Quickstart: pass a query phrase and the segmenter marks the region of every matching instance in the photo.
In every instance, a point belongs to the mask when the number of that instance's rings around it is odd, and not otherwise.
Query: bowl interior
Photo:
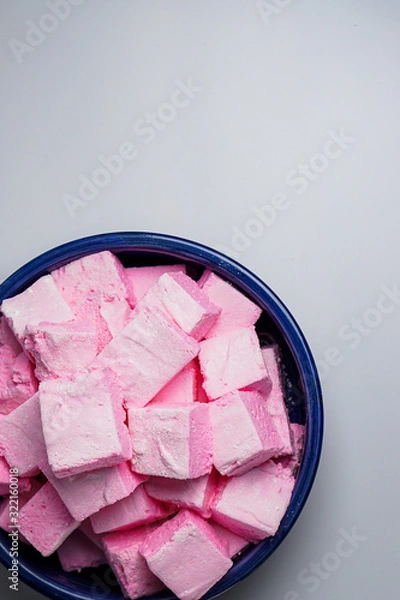
[[[179,263],[186,263],[188,274],[197,279],[207,267],[229,281],[263,308],[263,313],[257,325],[257,331],[262,342],[267,343],[276,342],[281,350],[287,405],[291,421],[307,425],[306,440],[303,459],[297,478],[292,500],[278,532],[275,536],[256,545],[252,545],[235,560],[232,568],[226,575],[205,597],[212,599],[248,575],[272,553],[284,539],[298,517],[311,489],[318,465],[322,440],[322,412],[321,393],[315,365],[306,341],[293,318],[281,302],[265,284],[239,264],[215,251],[196,243],[169,236],[141,233],[100,235],[69,243],[48,252],[24,266],[0,286],[0,301],[23,291],[39,277],[69,262],[85,255],[107,249],[115,253],[125,266],[136,266]],[[109,567],[86,569],[81,573],[65,574],[55,556],[45,559],[34,550],[20,543],[19,576],[27,583],[48,596],[69,599],[84,599],[93,598],[115,600],[123,598],[114,575]],[[0,536],[0,560],[9,567],[9,538],[1,531]],[[163,593],[150,597],[155,600],[159,598],[176,598],[172,593]]]

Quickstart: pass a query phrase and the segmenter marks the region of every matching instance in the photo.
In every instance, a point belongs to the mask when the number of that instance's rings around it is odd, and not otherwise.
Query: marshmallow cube
[[[166,265],[148,266],[125,268],[126,277],[129,279],[134,304],[140,300],[145,294],[157,281],[165,272],[170,274],[179,272],[180,273],[186,274],[186,269],[185,265],[178,264],[176,265]]]
[[[0,346],[10,346],[17,356],[22,352],[22,348],[17,339],[10,328],[4,316],[0,316]]]
[[[208,404],[195,403],[191,406],[174,408],[154,407],[147,407],[140,409],[129,409],[128,414],[128,419],[133,451],[132,464],[134,470],[139,473],[176,479],[193,479],[211,472],[212,466],[212,436],[210,428]]]
[[[144,558],[140,555],[139,550],[147,536],[157,529],[158,525],[147,525],[130,531],[110,533],[104,536],[103,541],[104,548],[108,561],[116,576],[124,593],[124,596],[132,600],[160,592],[164,589],[164,585],[149,569]]]
[[[91,516],[91,523],[94,531],[98,534],[106,532],[120,531],[137,527],[144,524],[160,520],[165,518],[171,514],[171,510],[166,508],[163,504],[152,498],[147,494],[145,489],[141,484],[130,496],[104,508]]]
[[[8,324],[23,347],[25,337],[25,330],[27,326],[35,326],[44,321],[55,323],[66,322],[73,319],[74,315],[71,309],[58,290],[51,276],[47,275],[38,280],[26,290],[20,294],[8,299],[4,300],[1,306],[1,310],[6,318]]]
[[[52,380],[42,383],[39,394],[44,437],[50,466],[56,477],[62,478],[97,469],[116,465],[131,458],[131,449],[128,430],[124,422],[126,417],[122,404],[123,400],[116,376],[110,369],[103,369],[78,378],[74,381],[64,380]]]
[[[262,354],[269,378],[272,384],[272,389],[266,397],[266,401],[268,410],[272,417],[276,428],[282,440],[283,444],[282,454],[292,454],[292,443],[289,425],[290,425],[287,409],[285,403],[283,385],[281,374],[279,351],[276,345],[262,348]]]
[[[282,448],[282,441],[267,410],[264,398],[257,391],[237,391],[232,392],[209,404],[210,416],[214,442],[214,465],[222,475],[240,475],[265,462],[270,458],[279,455]]]
[[[205,475],[195,479],[181,480],[158,477],[151,477],[144,485],[148,494],[159,501],[190,509],[200,513],[205,518],[211,517],[211,512],[210,508],[217,484],[217,473],[213,470],[210,475]]]
[[[295,481],[290,471],[270,460],[269,462],[251,470],[243,475],[222,480],[212,503],[212,515],[214,520],[243,538],[256,542],[276,534],[282,519],[289,505]]]
[[[236,556],[240,552],[250,544],[250,542],[242,537],[239,536],[222,526],[212,520],[207,521],[213,528],[215,532],[222,542],[226,544],[228,548],[228,555],[232,558]]]
[[[146,478],[133,472],[127,462],[113,467],[104,468],[63,479],[56,479],[47,462],[42,462],[41,467],[42,471],[55,488],[71,514],[75,519],[82,521],[103,508],[120,500],[130,495]]]
[[[146,560],[151,571],[158,577],[182,600],[198,600],[218,581],[224,576],[233,564],[228,555],[228,551],[226,546],[215,533],[213,528],[204,519],[192,512],[183,510],[148,536],[139,550]]]
[[[195,281],[186,275],[181,273],[164,273],[148,291],[140,301],[138,307],[156,308],[164,312],[184,331],[193,337],[197,340],[202,339],[212,325],[217,319],[220,313],[220,309],[211,303],[206,295],[199,287]]]
[[[93,369],[109,367],[117,374],[127,407],[143,407],[178,373],[197,355],[199,347],[196,341],[181,330],[167,317],[161,311],[144,309],[140,310],[136,309],[129,324],[110,342],[98,356],[92,365]]]
[[[261,315],[262,311],[259,307],[233,286],[210,271],[205,271],[199,281],[199,286],[206,294],[212,303],[221,309],[221,313],[217,320],[208,331],[205,336],[207,338],[214,337],[233,330],[245,328],[253,326]]]
[[[57,553],[62,567],[65,572],[81,571],[84,568],[93,568],[102,565],[107,564],[107,560],[103,551],[92,542],[79,529],[74,531],[58,549]]]
[[[269,378],[267,372],[261,352],[257,335],[254,328],[246,328],[229,332],[219,336],[201,342],[199,356],[200,366],[204,379],[203,386],[209,398],[213,400],[227,393],[239,389],[256,387]]]
[[[28,357],[21,351],[17,356],[11,346],[0,346],[0,414],[7,415],[13,411],[36,393],[38,387],[38,383],[34,375],[33,366]]]
[[[98,353],[98,332],[94,326],[83,322],[71,321],[67,323],[41,323],[34,327],[27,326],[26,333],[25,347],[36,364],[35,374],[40,381],[57,378],[72,378],[78,371],[82,370],[94,361]]]
[[[0,495],[8,495],[10,492],[10,467],[4,457],[0,457]],[[26,478],[18,478],[18,491],[21,493],[25,492],[29,492],[31,488],[31,483],[30,479],[25,477]]]
[[[192,404],[197,400],[198,386],[198,377],[199,371],[194,361],[192,361],[187,365],[165,386],[158,393],[151,401],[148,406],[154,406],[158,405],[163,406],[184,406]]]
[[[44,556],[48,556],[57,550],[72,532],[81,524],[73,518],[67,509],[53,486],[48,482],[27,502],[20,512],[19,519],[20,531],[29,542]]]
[[[20,477],[33,476],[39,473],[39,465],[47,456],[45,444],[43,435],[39,399],[38,393],[32,397],[0,421],[0,455],[4,456],[10,466],[18,469]]]

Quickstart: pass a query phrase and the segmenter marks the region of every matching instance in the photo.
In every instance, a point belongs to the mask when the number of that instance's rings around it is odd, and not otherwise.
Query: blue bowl
[[[0,302],[21,292],[40,277],[65,264],[89,254],[105,250],[113,251],[126,266],[161,264],[185,262],[189,273],[196,278],[205,268],[210,269],[236,286],[264,310],[257,327],[261,341],[275,340],[279,345],[282,352],[287,403],[291,421],[306,425],[306,440],[303,458],[290,504],[276,535],[250,548],[235,560],[233,567],[206,595],[204,599],[212,599],[245,578],[267,559],[282,542],[294,525],[304,506],[313,484],[320,459],[323,433],[323,411],[321,390],[315,363],[308,345],[299,327],[290,312],[266,284],[239,263],[210,248],[192,241],[161,234],[137,232],[103,234],[82,239],[65,244],[47,252],[28,263],[7,279],[0,287]],[[110,568],[87,569],[80,573],[65,574],[55,556],[45,559],[30,547],[20,544],[19,573],[21,580],[48,597],[66,600],[121,600],[123,596]],[[9,555],[10,539],[3,531],[0,535],[0,560],[8,569],[12,565]],[[164,593],[151,596],[152,600],[175,599],[172,593]]]

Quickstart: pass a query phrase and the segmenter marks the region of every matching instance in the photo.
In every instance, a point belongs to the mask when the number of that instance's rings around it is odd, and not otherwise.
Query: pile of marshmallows
[[[183,265],[125,268],[111,252],[100,252],[75,261],[38,280],[22,294],[2,302],[0,326],[0,466],[0,527],[10,532],[9,470],[19,475],[19,523],[21,538],[47,557],[56,551],[66,572],[110,563],[126,597],[133,599],[169,588],[182,600],[198,600],[232,567],[232,559],[248,545],[275,534],[290,502],[304,439],[304,426],[289,423],[282,389],[278,349],[274,346],[261,348],[254,326],[262,311],[249,299],[209,270],[197,281],[188,276]]]

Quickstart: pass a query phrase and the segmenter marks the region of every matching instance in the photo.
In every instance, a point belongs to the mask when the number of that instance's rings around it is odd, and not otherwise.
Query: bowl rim
[[[322,448],[324,424],[324,415],[321,386],[315,361],[302,330],[287,307],[265,282],[243,265],[219,251],[195,241],[167,234],[143,231],[127,231],[106,233],[80,238],[57,246],[32,259],[7,278],[0,286],[0,303],[6,298],[11,297],[27,287],[38,278],[61,266],[86,255],[108,250],[117,254],[131,251],[163,254],[167,257],[199,264],[226,278],[258,302],[275,322],[291,351],[296,364],[304,391],[307,414],[307,432],[303,458],[296,482],[291,501],[276,535],[260,543],[244,554],[226,575],[204,596],[204,600],[211,600],[247,577],[273,553],[288,535],[299,517],[310,494],[318,469]],[[22,581],[50,598],[57,597],[67,600],[77,599],[88,600],[89,596],[79,594],[53,581],[39,572],[33,572],[21,557],[19,563],[19,576]],[[8,549],[0,538],[0,562],[9,569],[11,563]],[[149,598],[167,598],[165,595],[154,595]]]

